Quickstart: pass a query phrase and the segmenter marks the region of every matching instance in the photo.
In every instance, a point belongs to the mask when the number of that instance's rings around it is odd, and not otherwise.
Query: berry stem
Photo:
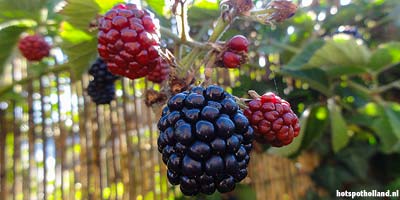
[[[168,28],[160,26],[160,32],[164,35],[173,40],[179,45],[179,44],[183,44],[193,48],[207,49],[211,49],[211,48],[208,44],[204,44],[197,41],[191,40],[185,40],[185,41],[180,38],[175,34],[168,29]]]
[[[233,20],[233,16],[235,16],[235,10],[233,9],[234,10],[229,10],[229,13],[228,13],[230,17],[225,17],[222,15],[219,17],[214,28],[214,30],[210,37],[208,41],[209,43],[213,43],[217,41],[223,34],[232,22]],[[183,68],[182,71],[185,72],[189,72],[194,62],[197,58],[198,56],[202,54],[202,49],[196,47],[192,49],[192,51],[183,58],[181,63]],[[197,68],[193,70],[198,70]]]
[[[217,52],[213,51],[215,52],[211,52],[211,55],[210,55],[208,60],[205,65],[205,72],[204,70],[205,79],[203,83],[203,86],[208,86],[211,82],[211,78],[213,71],[213,67],[215,62],[217,58]],[[207,60],[206,58],[205,60]]]
[[[246,102],[250,100],[248,99],[241,98],[234,96],[235,99],[240,108],[244,110],[244,109],[248,109],[248,107],[246,103]]]
[[[188,33],[189,31],[189,26],[187,20],[187,7],[186,0],[180,0],[178,4],[178,12],[176,15],[176,19],[178,26],[178,30],[180,37],[183,42],[187,41],[190,37]]]
[[[258,99],[262,97],[257,93],[257,92],[253,90],[249,90],[248,93],[248,95],[254,99]]]

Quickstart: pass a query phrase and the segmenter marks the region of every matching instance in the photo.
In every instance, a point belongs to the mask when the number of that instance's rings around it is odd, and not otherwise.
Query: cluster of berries
[[[89,70],[89,74],[93,76],[93,80],[90,81],[88,86],[87,89],[88,94],[91,98],[94,103],[98,104],[108,104],[114,99],[115,95],[115,86],[114,82],[118,79],[118,77],[112,74],[107,70],[107,66],[106,64],[102,59],[98,58],[93,64]]]
[[[244,36],[240,35],[236,35],[229,40],[226,45],[226,49],[222,54],[221,58],[217,61],[217,65],[222,66],[226,68],[237,68],[239,67],[247,61],[248,57],[247,52],[248,54],[248,47],[249,43],[247,39]]]
[[[243,113],[234,97],[218,86],[212,85],[205,88],[201,87],[194,87],[189,90],[175,94],[169,100],[158,123],[160,134],[158,138],[158,149],[162,156],[162,160],[167,166],[167,176],[170,183],[174,185],[179,185],[183,195],[195,195],[199,193],[212,194],[217,190],[222,193],[232,191],[237,183],[243,180],[247,175],[247,170],[254,137],[257,141],[278,147],[289,144],[299,133],[300,128],[298,118],[291,109],[289,103],[272,93],[268,93],[249,102],[248,107]],[[168,62],[163,60],[159,53],[160,47],[158,22],[146,11],[137,8],[136,4],[119,4],[109,11],[99,20],[98,49],[99,54],[107,64],[103,63],[91,68],[89,72],[95,79],[89,83],[88,93],[97,104],[109,103],[114,96],[114,82],[116,78],[113,74],[127,77],[133,79],[144,77],[153,82],[160,83],[167,79],[170,71]],[[238,68],[248,60],[248,41],[243,35],[237,35],[228,40],[215,64],[227,68]]]
[[[195,87],[188,91],[177,94],[170,98],[158,123],[160,134],[158,140],[158,150],[162,154],[163,162],[167,165],[168,171],[168,179],[171,184],[180,186],[181,191],[186,195],[195,195],[199,193],[212,194],[217,190],[222,193],[231,191],[235,188],[235,184],[244,179],[247,175],[247,168],[250,158],[249,154],[252,148],[253,134],[253,129],[250,127],[248,119],[243,115],[233,96],[226,92],[219,86],[212,85],[206,88]]]
[[[18,47],[20,51],[27,60],[32,61],[39,61],[43,59],[45,57],[49,56],[50,48],[50,46],[41,35],[31,35],[29,36],[23,37],[23,38],[19,40]]]

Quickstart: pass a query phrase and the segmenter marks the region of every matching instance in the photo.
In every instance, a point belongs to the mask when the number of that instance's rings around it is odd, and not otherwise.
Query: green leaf
[[[163,16],[164,13],[165,1],[155,0],[146,0],[146,1],[148,5],[151,9],[152,10],[158,15],[161,16]]]
[[[125,1],[123,0],[95,0],[98,5],[100,8],[100,13],[103,14],[105,13],[119,3],[123,3]]]
[[[283,68],[279,73],[283,75],[290,76],[294,78],[299,79],[309,84],[311,88],[312,88],[328,96],[330,96],[329,84],[327,76],[325,72],[321,70],[316,68],[312,69],[296,70],[292,70]]]
[[[217,1],[205,0],[197,0],[188,10],[188,19],[190,24],[203,24],[205,20],[206,21],[209,20],[213,20],[219,16],[219,14],[218,10],[219,6]]]
[[[3,72],[5,63],[13,52],[14,47],[16,44],[18,40],[21,33],[27,29],[27,27],[21,26],[10,26],[0,30],[0,74],[4,73]]]
[[[235,196],[239,198],[237,199],[256,199],[256,193],[253,187],[250,186],[246,184],[238,184],[234,191]]]
[[[294,137],[294,141],[289,145],[278,148],[272,147],[268,149],[268,152],[282,156],[284,156],[288,157],[297,153],[300,149],[303,139],[308,121],[312,108],[310,107],[304,111],[299,120],[300,122],[300,127],[301,127],[299,135],[295,138]]]
[[[62,26],[62,28],[60,34],[60,35],[63,39],[75,44],[86,40],[89,40],[93,37],[87,34],[87,33],[77,29],[67,22],[63,22],[61,26]]]
[[[373,70],[378,70],[380,69],[396,63],[400,62],[400,42],[391,42],[379,46],[379,48],[374,52],[373,53],[367,66],[369,68]]]
[[[328,100],[328,107],[330,115],[331,128],[332,140],[332,147],[334,152],[336,153],[346,146],[349,142],[349,136],[347,132],[347,128],[346,123],[341,113],[340,107],[335,103],[333,99],[329,99],[331,100]]]
[[[320,67],[324,69],[334,66],[338,66],[342,67],[351,66],[363,68],[366,65],[369,59],[370,55],[368,48],[363,45],[357,43],[357,41],[353,39],[342,39],[338,38],[340,39],[335,39],[327,40],[324,46],[318,50],[310,60],[308,64],[304,68]]]
[[[396,134],[394,129],[398,129],[398,124],[395,124],[397,120],[393,117],[398,116],[397,104],[394,104],[394,106],[383,106],[378,104],[374,104],[370,103],[365,106],[360,112],[367,115],[375,117],[373,121],[370,122],[370,126],[373,131],[378,135],[381,146],[382,151],[386,153],[391,153],[396,151],[400,151],[400,142],[399,138]],[[391,117],[395,119],[388,119],[390,115],[396,115]],[[393,111],[389,110],[393,108]]]
[[[376,149],[371,146],[364,143],[357,142],[359,143],[352,143],[352,145],[347,148],[344,149],[336,154],[335,157],[340,163],[345,165],[350,172],[360,178],[365,179],[367,178],[369,166],[368,164],[370,157],[376,153]]]
[[[39,20],[41,8],[42,8],[46,5],[47,1],[48,0],[20,0],[16,1],[4,0],[0,0],[0,22],[2,18],[6,20],[15,19],[32,19]]]
[[[313,173],[313,179],[321,188],[321,186],[327,189],[327,191],[332,193],[332,194],[345,183],[354,180],[354,176],[343,166],[339,165],[334,165],[330,164],[332,165],[323,165],[316,169]]]
[[[301,127],[302,131],[303,137],[299,150],[305,149],[307,148],[322,135],[328,123],[328,110],[325,106],[317,105],[313,105],[309,111],[310,112],[304,112],[303,115],[307,116],[307,120],[304,126]]]
[[[68,57],[68,61],[70,62],[66,63],[71,66],[72,71],[75,78],[81,78],[81,75],[85,72],[86,72],[88,68],[97,55],[97,40],[96,38],[92,38],[92,39],[84,41],[81,42],[76,44],[68,43],[64,43],[63,45],[63,49]]]
[[[392,129],[397,138],[400,139],[400,104],[394,103],[392,103],[384,107],[384,110],[389,122],[390,126]]]
[[[242,97],[247,96],[247,93],[250,87],[251,89],[261,94],[261,93],[265,93],[267,91],[271,91],[276,90],[276,87],[280,88],[284,87],[282,82],[280,79],[276,78],[278,80],[275,80],[276,86],[275,88],[275,84],[270,84],[266,82],[264,81],[266,80],[260,81],[256,80],[251,78],[251,77],[246,75],[242,75],[236,84],[239,85],[232,88],[232,94],[238,97]],[[278,92],[280,91],[275,91]]]
[[[285,67],[285,68],[290,69],[298,69],[302,67],[303,67],[303,65],[307,64],[317,50],[321,48],[325,43],[323,40],[319,39],[320,40],[316,40],[308,44],[303,48],[301,52],[295,55]]]
[[[333,67],[325,68],[324,70],[329,76],[330,77],[338,77],[344,75],[355,75],[366,72],[367,71],[363,68],[358,67],[354,66],[331,66]]]
[[[93,35],[95,34],[89,32],[90,23],[96,20],[96,16],[99,12],[100,11],[100,7],[98,5],[95,0],[68,0],[66,5],[61,12],[61,14],[65,16],[66,21],[67,21],[74,27],[78,29],[89,33]]]

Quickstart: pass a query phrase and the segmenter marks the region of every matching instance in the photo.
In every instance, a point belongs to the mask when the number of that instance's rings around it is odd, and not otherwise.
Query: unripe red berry
[[[273,146],[278,147],[290,144],[293,140],[294,137],[297,137],[300,131],[300,126],[298,118],[295,113],[291,109],[289,103],[273,93],[269,92],[261,96],[261,98],[255,99],[248,103],[248,108],[244,112],[245,116],[249,119],[250,123],[253,128],[255,132],[256,137],[256,141],[263,143],[268,143]]]
[[[147,79],[155,83],[161,83],[168,78],[168,77],[170,70],[169,65],[164,59],[160,58],[159,62],[155,68],[147,75]]]
[[[38,35],[30,35],[32,36],[27,36],[23,38],[19,41],[18,47],[20,51],[27,60],[32,61],[39,61],[43,59],[45,57],[49,56],[50,49],[50,45],[46,42],[42,36]]]
[[[237,35],[233,37],[228,41],[228,47],[230,50],[237,51],[243,51],[248,52],[248,47],[249,43],[247,39],[242,35]]]
[[[224,53],[223,58],[223,63],[225,67],[230,68],[236,68],[240,67],[241,61],[241,56],[238,55],[232,52],[227,51],[227,52]]]
[[[148,12],[137,8],[136,4],[119,4],[106,13],[99,21],[98,46],[99,55],[106,61],[109,71],[114,74],[123,76],[134,79],[146,76],[150,72],[158,65],[158,61],[160,57],[158,51],[160,49],[159,44],[159,29],[158,20],[152,18]]]

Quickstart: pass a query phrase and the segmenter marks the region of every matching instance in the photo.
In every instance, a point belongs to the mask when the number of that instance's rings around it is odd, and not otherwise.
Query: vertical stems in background
[[[5,159],[6,147],[7,124],[6,118],[6,114],[5,110],[0,109],[0,199],[7,199],[7,195],[6,178],[6,163]]]
[[[14,145],[13,150],[14,148],[13,161],[13,169],[14,179],[12,187],[13,189],[13,198],[17,200],[17,196],[21,193],[20,189],[22,180],[21,179],[20,175],[21,169],[21,159],[20,161],[21,153],[21,132],[19,128],[20,123],[18,119],[17,120],[17,115],[21,114],[22,113],[17,114],[18,110],[17,109],[17,103],[14,101],[12,101],[13,119],[13,125],[14,141]]]
[[[29,165],[28,170],[29,174],[28,177],[29,190],[28,188],[29,194],[28,199],[32,199],[32,193],[33,193],[32,189],[36,182],[36,181],[37,180],[32,178],[34,174],[35,170],[34,148],[35,140],[35,129],[33,111],[34,113],[33,106],[33,82],[29,81],[27,88],[28,94],[28,131],[29,159]]]
[[[144,105],[146,109],[145,114],[146,112],[146,119],[147,119],[146,123],[150,133],[149,143],[150,145],[150,151],[149,156],[151,169],[150,172],[151,172],[150,176],[150,183],[149,183],[152,188],[152,191],[154,195],[154,199],[157,199],[155,179],[155,173],[156,173],[154,161],[154,137],[153,123],[152,116],[152,111],[149,106]],[[145,90],[146,90],[150,89],[147,80],[145,80]]]
[[[121,168],[120,164],[121,158],[121,151],[119,151],[118,145],[122,146],[121,141],[118,136],[118,133],[122,132],[118,125],[118,107],[115,100],[115,101],[111,102],[110,107],[109,105],[110,111],[111,132],[111,134],[110,139],[111,137],[112,155],[111,153],[112,157],[113,163],[112,161],[113,167],[114,179],[113,181],[115,185],[114,184],[115,192],[115,199],[119,199],[120,194],[118,192],[118,185],[121,181]]]
[[[140,180],[143,182],[139,185],[140,189],[141,195],[144,195],[145,193],[145,187],[147,182],[146,177],[145,171],[143,169],[143,165],[145,165],[145,163],[143,159],[142,150],[142,143],[140,129],[140,124],[143,122],[139,118],[138,114],[140,113],[138,110],[139,108],[137,104],[141,102],[137,99],[136,95],[136,91],[139,89],[135,87],[135,81],[132,81],[133,92],[134,112],[134,119],[137,121],[134,121],[137,135],[137,140],[138,142],[137,147],[139,155],[139,161],[138,166],[139,164],[139,168]]]
[[[59,133],[58,137],[55,137],[56,151],[56,166],[58,166],[58,169],[56,173],[57,174],[56,178],[56,182],[59,182],[60,192],[61,199],[65,199],[64,194],[64,179],[63,175],[64,169],[65,151],[64,146],[65,148],[65,143],[66,137],[65,128],[62,120],[61,103],[61,90],[60,79],[59,81],[60,74],[56,74],[57,99],[58,104],[57,102],[58,123]]]
[[[28,129],[24,129],[20,128],[23,130],[22,138],[23,140],[21,143],[21,151],[22,149],[21,160],[22,186],[22,190],[23,199],[30,199],[30,183],[29,162],[29,145],[29,139],[28,141],[29,135],[29,128]],[[22,123],[24,127],[29,127],[29,106],[28,104],[23,104],[25,105],[20,107],[22,107]],[[27,76],[27,63],[20,60],[20,64],[21,76]],[[28,91],[24,88],[24,92],[29,96]]]
[[[126,165],[129,170],[128,169],[129,177],[129,185],[128,189],[129,193],[129,199],[136,199],[136,195],[137,193],[136,188],[136,184],[135,173],[136,166],[134,166],[134,159],[132,156],[133,152],[134,154],[134,149],[132,140],[133,138],[131,134],[133,130],[133,121],[129,111],[128,104],[129,84],[127,84],[128,80],[124,79],[122,81],[121,79],[123,94],[122,98],[123,100],[123,114],[125,123],[125,127],[127,147],[127,158]]]
[[[14,139],[13,150],[13,176],[14,180],[12,184],[13,198],[16,199],[18,194],[21,192],[20,189],[21,183],[22,181],[20,176],[21,168],[21,164],[20,160],[21,152],[20,153],[21,145],[21,141],[20,122],[21,120],[18,118],[23,114],[18,112],[20,112],[20,111],[16,101],[12,99],[11,104],[12,109],[13,129],[13,135]],[[16,75],[16,71],[21,67],[19,65],[14,62],[16,61],[12,62],[12,80],[14,83]]]
[[[112,189],[112,185],[115,177],[114,175],[113,168],[112,147],[111,142],[112,144],[111,135],[111,129],[110,125],[111,123],[110,116],[110,112],[109,105],[104,105],[103,107],[102,105],[103,111],[102,119],[103,121],[103,127],[104,133],[103,138],[101,143],[102,159],[102,166],[104,166],[105,167],[104,172],[106,178],[105,179],[105,189],[106,187],[108,192],[107,192],[105,197],[102,198],[114,199],[114,194]]]
[[[116,176],[117,180],[116,181],[117,185],[116,186],[118,198],[121,197],[121,199],[129,199],[129,183],[130,179],[129,170],[129,163],[130,157],[127,150],[127,135],[128,133],[126,119],[124,119],[124,110],[125,108],[123,103],[124,99],[116,96],[116,100],[111,104],[111,108],[114,112],[112,120],[112,132],[114,139],[114,147],[117,155],[118,155],[116,163]],[[122,80],[119,80],[115,82],[117,86],[122,85],[122,91],[124,91]]]
[[[46,129],[46,125],[45,104],[44,100],[45,94],[45,90],[43,80],[44,77],[40,77],[40,88],[41,108],[41,115],[42,119],[41,124],[41,137],[42,141],[43,161],[43,199],[46,200],[47,198],[47,166],[46,162],[47,156],[47,142]]]
[[[85,143],[86,159],[86,168],[87,190],[87,198],[91,200],[91,199],[95,199],[95,197],[93,193],[93,188],[95,191],[94,185],[92,181],[93,178],[92,173],[92,169],[91,169],[94,163],[93,155],[92,151],[89,147],[93,147],[93,141],[90,136],[94,128],[93,123],[92,125],[93,120],[92,113],[93,113],[91,107],[92,109],[90,98],[85,94],[87,93],[83,92],[84,107],[84,118],[85,120],[84,125],[84,129],[80,130],[86,130],[82,133],[83,135],[84,133],[86,145]],[[82,88],[86,88],[88,84],[88,78],[87,76],[83,76],[81,84]]]
[[[95,133],[92,137],[93,141],[94,153],[95,173],[94,172],[96,179],[96,190],[100,190],[99,197],[94,199],[98,199],[103,198],[103,176],[101,168],[101,155],[100,144],[102,132],[100,126],[102,122],[101,122],[100,118],[101,114],[100,107],[96,105],[96,116],[97,128]]]
[[[75,88],[76,86],[76,92],[78,100],[77,105],[79,123],[79,138],[80,152],[79,157],[80,169],[81,167],[80,172],[79,174],[81,187],[80,190],[83,198],[87,198],[88,196],[88,180],[87,173],[88,167],[87,156],[87,148],[86,144],[87,144],[86,136],[88,132],[85,129],[85,122],[87,121],[85,117],[85,107],[83,83],[83,80],[81,80],[76,83]]]
[[[298,183],[298,180],[296,175],[295,168],[292,162],[288,162],[287,167],[287,171],[286,169],[287,174],[287,178],[288,177],[286,181],[290,188],[289,190],[290,196],[293,200],[297,200],[298,198],[298,194],[296,194],[296,187]],[[290,181],[287,181],[288,180]]]
[[[75,117],[79,115],[78,105],[79,101],[77,93],[77,86],[79,83],[77,79],[76,81],[72,75],[71,76],[72,72],[69,72],[71,79],[70,77],[71,82],[70,86],[71,100],[71,121],[72,119],[71,133],[72,145],[71,143],[72,149],[72,164],[73,174],[72,187],[73,198],[76,198],[76,194],[79,192],[80,194],[82,190],[82,185],[76,183],[81,183],[81,170],[80,151],[80,142],[79,133],[77,133],[77,126],[79,126],[79,118]]]

